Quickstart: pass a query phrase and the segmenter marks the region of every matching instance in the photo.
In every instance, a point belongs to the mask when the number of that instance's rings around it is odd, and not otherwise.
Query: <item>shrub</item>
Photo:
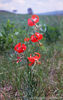
[[[9,19],[7,23],[5,24],[7,25],[3,25],[3,29],[0,34],[0,50],[4,50],[9,49],[12,47],[13,47],[13,43],[17,38],[15,33],[17,32],[17,29],[16,29],[14,24],[9,22],[11,21]]]
[[[59,27],[55,27],[49,26],[47,24],[47,29],[44,35],[46,39],[47,44],[48,43],[55,42],[59,39],[60,33],[59,29],[57,28]]]

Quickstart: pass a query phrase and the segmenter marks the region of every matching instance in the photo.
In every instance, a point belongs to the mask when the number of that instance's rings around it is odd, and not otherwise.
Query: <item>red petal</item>
[[[20,59],[20,57],[17,57],[17,59]]]
[[[35,23],[39,22],[39,16],[35,15],[32,15],[31,19],[32,17],[32,19]]]
[[[16,63],[19,63],[19,60],[17,60]]]
[[[21,47],[21,43],[18,43],[14,48],[14,50],[18,52],[19,53],[21,53],[25,51],[26,49],[26,45],[24,44],[23,43]]]
[[[34,56],[34,59],[38,61],[40,57],[40,54],[35,52],[36,56]]]
[[[31,41],[34,42],[38,42],[38,39],[34,36],[36,35],[32,35],[31,37]]]
[[[21,43],[19,43],[15,45],[14,50],[18,52],[19,53],[20,53],[21,45]]]
[[[17,51],[20,46],[21,48],[21,43],[19,43],[15,45],[14,50]]]
[[[34,62],[32,62],[28,64],[30,65],[28,66],[32,66],[34,63]]]
[[[35,24],[29,17],[28,21],[28,25],[31,26],[35,25]]]
[[[35,61],[34,57],[28,57],[29,62],[35,62]]]
[[[40,40],[43,38],[43,35],[37,32],[35,34],[39,41]]]
[[[40,59],[40,54],[36,52],[34,53],[37,54]]]
[[[25,38],[24,41],[27,42],[31,39],[28,38]]]
[[[24,44],[22,44],[22,50],[25,51],[26,49],[26,45]]]

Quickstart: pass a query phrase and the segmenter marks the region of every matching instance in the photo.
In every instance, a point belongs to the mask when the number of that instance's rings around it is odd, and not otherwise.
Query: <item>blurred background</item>
[[[31,1],[27,0],[0,0],[0,10],[4,10],[12,12],[20,13],[23,14],[27,14],[28,13],[27,9],[30,8],[32,9],[34,13],[38,14],[47,13],[45,12],[59,11],[59,14],[63,9],[63,0],[29,0]],[[55,14],[54,12],[53,14]],[[62,13],[63,13],[63,12],[62,11]]]
[[[63,0],[0,0],[0,100],[59,100],[63,100]],[[29,68],[33,69],[32,70],[33,74],[31,78],[32,80],[30,83],[30,88],[28,84],[29,83],[27,78],[29,78],[28,74],[27,69],[27,62],[25,58],[30,56],[31,53],[34,57],[34,52],[39,52],[41,56],[40,60],[41,64]],[[43,39],[39,41],[41,45],[40,45],[37,43],[33,43],[30,41],[29,43],[25,42],[24,42],[24,38],[30,38],[33,33],[38,32],[43,35]],[[19,55],[14,51],[14,47],[18,42],[24,43],[25,43],[28,48],[23,54],[24,55],[19,54]],[[28,19],[34,14],[37,14],[39,17],[39,22],[35,25],[37,26],[29,27],[28,23]],[[29,96],[29,93],[31,98],[32,94],[34,97],[41,97],[41,99],[27,99],[27,93]],[[23,55],[27,56],[21,60],[23,62],[16,63],[16,62]],[[30,76],[32,74],[30,73],[29,73]],[[32,93],[31,91],[32,89]]]

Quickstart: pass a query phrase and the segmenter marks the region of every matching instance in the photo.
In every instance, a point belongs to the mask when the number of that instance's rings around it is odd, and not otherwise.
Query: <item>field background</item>
[[[39,15],[39,20],[40,18],[39,22],[42,26],[44,24],[54,27],[58,27],[59,31],[61,34],[58,40],[55,42],[48,44],[47,45],[46,41],[44,42],[45,38],[43,41],[41,41],[43,44],[44,45],[43,48],[40,48],[40,51],[42,55],[41,60],[42,64],[38,66],[38,64],[35,69],[37,74],[38,74],[37,80],[38,86],[36,94],[35,92],[35,97],[39,97],[38,98],[42,97],[43,99],[44,100],[53,100],[52,98],[56,98],[54,100],[63,100],[63,16],[45,16]],[[19,97],[16,91],[18,91],[20,95],[21,99],[20,98],[19,100],[28,100],[29,99],[22,99],[23,98],[24,98],[23,93],[24,95],[23,91],[25,91],[20,89],[22,88],[20,87],[25,86],[23,82],[24,69],[25,65],[23,67],[21,64],[17,64],[13,63],[12,62],[11,57],[10,59],[9,55],[13,56],[13,51],[14,52],[12,49],[14,48],[11,48],[11,50],[8,50],[8,49],[4,51],[0,51],[0,93],[2,93],[4,97],[2,98],[4,98],[5,96],[6,100],[18,100],[18,98],[19,98]],[[19,29],[20,34],[17,39],[16,41],[18,40],[19,42],[23,42],[24,37],[26,36],[25,33],[30,31],[32,30],[31,28],[27,31],[28,26],[27,25],[27,20],[30,16],[31,15],[12,14],[14,13],[4,12],[0,12],[0,32],[2,32],[3,28],[2,24],[3,25],[7,25],[6,24],[9,18],[10,22],[10,23],[14,23],[15,27],[17,30],[18,31]],[[8,89],[11,87],[13,89]],[[12,56],[12,58],[13,60],[14,58]],[[40,100],[42,99],[37,99]],[[40,79],[40,83],[39,81]],[[37,100],[36,98],[35,100]],[[60,99],[57,99],[58,98]]]

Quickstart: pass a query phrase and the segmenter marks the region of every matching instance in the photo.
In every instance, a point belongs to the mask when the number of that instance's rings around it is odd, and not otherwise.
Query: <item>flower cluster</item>
[[[30,36],[32,37],[28,38],[26,38],[25,37],[24,42],[29,42],[30,39],[32,42],[37,42],[43,38],[43,35],[37,32],[34,34]]]
[[[39,42],[39,39],[40,41],[43,37],[43,35],[37,32],[34,33],[36,34],[31,35],[31,37],[30,38],[26,38],[25,36],[24,41],[25,42],[29,42],[30,41],[36,43],[34,42]],[[36,61],[39,65],[40,64],[39,60],[40,58],[40,54],[36,52],[35,52],[33,57],[30,53],[30,57],[27,57],[27,58],[29,62],[29,66],[32,66]],[[24,53],[22,52],[26,51],[27,46],[24,44],[19,43],[15,45],[14,50],[18,52],[19,53]],[[37,25],[35,24],[39,22],[39,17],[36,15],[32,15],[32,17],[28,19],[28,25],[30,26],[32,26]],[[17,57],[17,63],[21,61],[20,57]]]

